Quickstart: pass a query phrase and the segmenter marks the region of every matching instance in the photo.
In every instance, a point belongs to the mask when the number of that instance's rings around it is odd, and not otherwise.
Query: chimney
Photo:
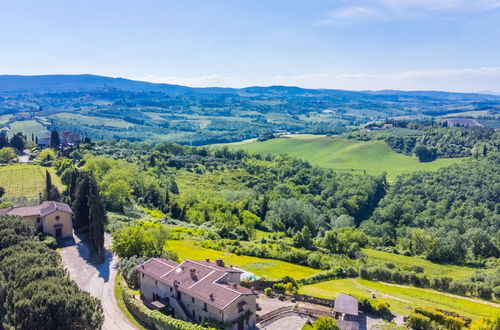
[[[39,204],[42,204],[43,202],[43,197],[40,191],[38,194],[38,200]]]
[[[208,258],[206,258],[206,262],[210,262],[210,259]]]
[[[216,259],[216,265],[220,267],[224,267],[224,263],[222,259],[221,258],[217,258],[219,259]]]
[[[196,277],[196,269],[194,268],[190,268],[190,274],[192,278]]]
[[[233,288],[237,288],[238,287],[237,283],[233,283]]]
[[[214,295],[215,294],[211,293],[209,295],[211,301],[215,300],[214,299]]]

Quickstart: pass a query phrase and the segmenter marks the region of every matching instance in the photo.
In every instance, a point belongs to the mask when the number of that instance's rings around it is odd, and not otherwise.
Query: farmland
[[[136,125],[133,124],[121,119],[113,119],[83,115],[71,113],[60,113],[49,117],[59,118],[61,119],[72,120],[82,125],[93,126],[101,126],[121,128],[128,128]]]
[[[412,307],[422,306],[441,309],[458,313],[472,318],[487,317],[495,316],[499,310],[499,306],[492,303],[480,301],[476,299],[470,300],[464,298],[442,294],[432,290],[423,289],[419,289],[411,287],[402,287],[358,279],[339,279],[301,287],[299,293],[325,298],[333,298],[342,293],[346,293],[361,298],[371,298],[374,293],[379,300],[389,302],[392,311],[405,315],[408,314]]]
[[[15,121],[9,125],[9,135],[11,136],[16,133],[20,132],[27,136],[29,140],[32,134],[38,137],[45,137],[50,134],[46,127],[37,121],[35,120],[26,120],[22,121]]]
[[[0,186],[4,187],[6,191],[5,198],[15,198],[24,197],[28,199],[33,199],[38,197],[38,193],[44,191],[45,187],[45,171],[48,170],[51,175],[53,184],[57,186],[61,191],[63,187],[53,168],[46,168],[41,166],[29,164],[18,164],[2,167],[0,167]]]
[[[400,268],[411,268],[414,266],[419,266],[423,268],[426,275],[433,277],[441,276],[444,274],[449,277],[455,279],[461,279],[469,277],[475,273],[478,269],[464,266],[439,264],[423,259],[416,257],[412,257],[368,249],[363,249],[363,251],[367,256],[369,262],[377,264],[393,263],[396,266]]]
[[[398,175],[409,172],[420,171],[432,171],[460,161],[460,159],[439,159],[432,162],[420,163],[417,158],[397,153],[390,149],[385,142],[377,140],[369,141],[360,141],[347,139],[337,136],[333,137],[308,135],[296,135],[289,138],[279,138],[261,142],[251,141],[229,145],[234,148],[241,148],[247,151],[256,153],[277,155],[282,154],[288,154],[308,161],[315,165],[354,173],[378,175],[386,171],[388,180],[392,180]]]
[[[294,278],[299,279],[304,278],[313,274],[321,272],[321,270],[314,269],[309,267],[301,266],[277,260],[268,259],[246,256],[241,256],[221,251],[204,248],[191,241],[175,241],[167,241],[167,248],[177,253],[180,259],[188,259],[203,260],[207,258],[213,259],[222,258],[227,265],[233,265],[241,268],[247,271],[251,272],[260,277],[279,279],[287,275],[293,274]]]

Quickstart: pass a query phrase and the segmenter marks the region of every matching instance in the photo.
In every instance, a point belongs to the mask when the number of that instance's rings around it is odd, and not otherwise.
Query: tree
[[[303,248],[309,250],[313,248],[313,244],[312,235],[310,230],[308,226],[304,226],[301,231],[297,233],[294,237],[294,246],[299,248]]]
[[[52,186],[51,176],[47,169],[46,171],[45,189],[45,195],[46,199],[48,199],[50,195],[53,185]]]
[[[60,146],[60,139],[58,131],[54,129],[54,130],[51,131],[51,137],[50,142],[52,147],[56,148]]]
[[[302,330],[340,330],[340,329],[337,325],[337,321],[334,319],[330,317],[326,316],[320,316],[313,324],[307,323],[303,326]]]
[[[89,224],[89,207],[90,185],[90,176],[89,172],[85,171],[80,171],[77,176],[75,193],[75,197],[72,206],[74,213],[74,229],[81,229],[86,228]]]
[[[436,148],[431,147],[427,147],[423,145],[417,145],[414,151],[420,162],[429,162],[435,160],[437,157],[437,152]]]
[[[15,133],[17,134],[13,135],[10,141],[10,146],[16,149],[17,151],[22,152],[25,148],[25,140],[23,135],[21,134],[23,133]]]
[[[46,166],[52,166],[52,164],[56,159],[57,157],[53,149],[43,149],[38,155],[36,159],[41,165]]]
[[[5,193],[5,191],[4,187],[0,186],[0,198],[2,198]]]
[[[110,183],[106,188],[104,195],[106,200],[106,204],[109,210],[117,211],[119,212],[123,212],[124,208],[130,201],[130,197],[131,188],[128,182],[124,180],[120,179]]]
[[[104,248],[104,228],[107,221],[107,217],[106,212],[99,193],[99,189],[95,177],[90,177],[88,205],[89,209],[89,237],[90,243],[92,250],[96,252],[99,256],[103,256]]]
[[[8,147],[3,147],[5,148],[0,149],[0,163],[6,164],[14,161],[18,158],[17,157],[12,148]]]
[[[0,149],[3,148],[7,147],[9,146],[9,142],[8,137],[6,133],[7,132],[0,132]]]

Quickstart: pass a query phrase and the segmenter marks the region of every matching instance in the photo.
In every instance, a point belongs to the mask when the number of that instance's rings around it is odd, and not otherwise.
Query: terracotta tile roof
[[[51,201],[46,201],[41,204],[33,206],[16,207],[9,210],[4,214],[16,215],[21,217],[30,216],[34,216],[39,215],[43,217],[57,210],[73,214],[72,210],[67,204],[59,202]]]
[[[187,260],[179,264],[165,259],[153,258],[135,268],[140,272],[146,274],[171,287],[175,287],[181,292],[198,299],[221,310],[227,306],[242,295],[254,295],[253,290],[240,286],[242,285],[226,282],[227,274],[232,273],[241,273],[240,270],[228,267],[220,266],[213,262],[205,261]]]

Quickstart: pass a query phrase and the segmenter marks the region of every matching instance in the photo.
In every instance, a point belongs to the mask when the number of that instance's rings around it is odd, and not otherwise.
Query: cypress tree
[[[60,139],[59,134],[57,130],[52,130],[51,133],[51,138],[50,142],[52,147],[56,148],[59,147],[60,143]]]
[[[77,180],[75,193],[74,200],[72,206],[74,214],[74,228],[79,229],[84,228],[89,225],[89,205],[90,183],[90,174],[87,172],[80,172]]]
[[[50,199],[51,192],[53,185],[52,186],[51,176],[47,169],[46,172],[45,189],[45,199],[48,200]]]

